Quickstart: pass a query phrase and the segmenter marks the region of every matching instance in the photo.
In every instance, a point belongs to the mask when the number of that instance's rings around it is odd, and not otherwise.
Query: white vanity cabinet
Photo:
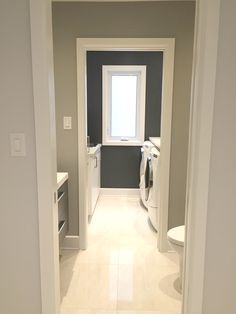
[[[91,220],[99,196],[100,190],[100,182],[101,162],[101,144],[99,144],[94,147],[90,147],[88,150],[88,219]]]

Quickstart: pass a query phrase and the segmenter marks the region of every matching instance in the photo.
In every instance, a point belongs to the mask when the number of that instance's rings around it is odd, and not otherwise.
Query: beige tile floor
[[[87,251],[64,251],[60,262],[61,272],[61,314],[181,314],[181,296],[178,290],[178,256],[174,253],[160,254],[156,248],[157,242],[157,236],[149,226],[146,210],[141,206],[137,197],[101,196],[89,227],[89,245]]]

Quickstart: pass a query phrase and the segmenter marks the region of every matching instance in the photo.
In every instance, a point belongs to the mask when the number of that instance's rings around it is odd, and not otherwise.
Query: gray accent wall
[[[87,54],[87,118],[88,134],[90,137],[90,142],[95,144],[102,143],[102,65],[146,65],[146,93],[145,116],[145,138],[147,139],[151,136],[160,136],[161,108],[162,78],[162,74],[163,52],[138,52],[132,51],[126,52],[114,51],[110,52],[104,51],[89,51]],[[128,147],[116,146],[103,146],[101,152],[101,188],[139,188],[139,183],[140,146],[135,147],[133,146]]]
[[[169,227],[183,224],[185,212],[185,198],[187,163],[188,135],[191,79],[193,42],[195,10],[195,3],[190,1],[174,1],[158,2],[110,3],[57,2],[53,3],[53,22],[54,44],[55,72],[56,104],[57,132],[58,170],[69,172],[69,205],[70,223],[69,230],[70,234],[78,234],[78,223],[79,219],[78,206],[78,147],[76,69],[76,38],[81,37],[123,37],[130,38],[134,37],[149,38],[171,37],[176,39],[172,123],[171,148],[170,188],[169,211]],[[73,117],[73,129],[69,131],[63,131],[62,119],[65,114]]]
[[[102,187],[123,188],[137,188],[139,183],[139,177],[140,155],[140,147],[132,146],[128,147],[124,146],[115,147],[117,146],[102,146],[101,163],[101,183]]]

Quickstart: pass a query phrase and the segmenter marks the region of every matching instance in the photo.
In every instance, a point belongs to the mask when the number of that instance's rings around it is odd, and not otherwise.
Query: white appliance
[[[89,147],[88,150],[88,220],[91,221],[96,205],[100,192],[100,178],[101,158],[101,144],[98,144],[94,147]]]
[[[148,190],[148,197],[147,201],[148,209],[148,213],[151,223],[155,230],[157,230],[157,212],[160,205],[160,154],[159,150],[155,147],[151,148],[150,157],[148,160],[149,177]]]
[[[143,204],[146,208],[148,208],[147,204],[148,192],[148,177],[149,173],[148,164],[148,158],[150,157],[150,153],[151,149],[155,146],[149,141],[145,141],[141,149],[141,154],[140,173],[140,185],[139,183],[141,199]]]

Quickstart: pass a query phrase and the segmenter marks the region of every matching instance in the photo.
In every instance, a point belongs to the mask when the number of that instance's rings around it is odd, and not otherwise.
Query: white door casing
[[[33,78],[33,82],[35,121],[37,172],[38,206],[39,232],[40,268],[41,278],[41,292],[42,314],[60,314],[59,262],[58,231],[57,183],[56,144],[55,107],[54,84],[52,29],[51,2],[47,0],[30,0],[31,43]]]
[[[182,313],[187,314],[198,314],[202,313],[204,281],[204,267],[205,257],[208,201],[209,176],[210,168],[212,127],[214,106],[215,85],[217,54],[218,35],[220,4],[220,0],[197,0],[196,15],[194,52],[190,118],[189,150],[188,159],[187,186],[186,201],[186,225],[184,267],[183,304]]]
[[[185,263],[186,267],[183,291],[183,314],[200,314],[202,310],[202,298],[204,278],[204,263],[207,202],[207,192],[210,162],[209,153],[211,142],[212,115],[213,109],[215,73],[217,53],[218,28],[220,5],[220,0],[197,0],[197,7],[195,45],[194,52],[195,56],[194,61],[190,134],[190,141],[188,171],[187,198],[187,212],[186,219],[187,223]],[[53,236],[53,224],[56,207],[53,201],[53,193],[56,187],[55,131],[53,119],[54,101],[53,94],[49,93],[48,84],[53,78],[52,64],[48,63],[48,53],[52,56],[52,52],[48,51],[47,38],[51,36],[51,28],[47,29],[46,25],[50,25],[51,21],[49,0],[31,0],[31,13],[32,52],[35,110],[38,181],[39,223],[42,306],[42,314],[59,314],[59,282],[58,265],[56,240]],[[80,54],[78,54],[78,64],[82,70],[78,99],[79,103],[85,103],[85,93],[86,73],[84,55],[85,51],[90,49],[89,42],[77,42],[77,48],[80,44]],[[79,153],[85,162],[86,154],[85,125],[79,125],[79,139],[83,134],[82,149]],[[115,50],[119,49],[121,43],[124,47],[122,40],[117,39]],[[99,51],[99,40],[95,39],[93,43]],[[142,47],[136,38],[137,42],[132,44],[137,48]],[[105,48],[111,49],[108,42]],[[83,108],[79,108],[86,117]],[[44,128],[39,124],[43,121]],[[86,244],[83,238],[82,244]]]
[[[87,197],[87,177],[85,164],[87,164],[87,111],[86,88],[86,51],[163,51],[163,76],[162,99],[161,126],[161,172],[160,176],[161,184],[161,199],[160,208],[158,212],[158,247],[161,252],[167,251],[169,247],[167,240],[168,218],[169,196],[170,157],[171,139],[172,103],[173,83],[174,61],[174,54],[175,40],[172,38],[77,38],[77,80],[78,102],[78,159],[79,176],[78,180],[79,184],[79,221],[80,243],[80,249],[87,249],[87,222],[88,218]]]
[[[190,132],[190,141],[188,171],[186,223],[187,222],[185,263],[186,267],[183,294],[184,298],[183,309],[183,314],[200,314],[202,310],[202,298],[203,286],[206,222],[208,178],[210,163],[209,156],[210,152],[213,105],[214,96],[215,71],[217,52],[218,29],[220,6],[220,0],[213,1],[209,0],[197,0],[197,8],[194,59],[194,64]],[[59,314],[59,283],[57,247],[57,242],[54,237],[53,224],[56,207],[53,200],[53,194],[56,188],[56,175],[54,112],[54,97],[48,84],[53,82],[53,72],[52,64],[48,63],[49,58],[52,62],[52,51],[47,49],[48,39],[51,40],[51,11],[50,2],[46,0],[30,0],[31,12],[32,57],[33,69],[34,99],[36,134],[38,180],[38,192],[41,276],[42,314]],[[85,90],[85,69],[81,64],[82,68],[82,80],[80,88]],[[82,91],[82,95],[78,95],[78,100],[86,101]],[[82,55],[78,56],[78,62],[84,61]],[[80,124],[80,131],[84,132],[85,126]],[[99,49],[99,42],[94,40],[95,45],[97,43],[96,50]],[[119,49],[119,38],[115,49]],[[85,157],[85,150],[79,152]],[[199,173],[200,166],[205,166]],[[43,120],[44,128],[40,127]],[[204,110],[204,105],[207,105],[207,110]],[[89,44],[85,48],[89,50]],[[135,46],[141,48],[140,44]]]

